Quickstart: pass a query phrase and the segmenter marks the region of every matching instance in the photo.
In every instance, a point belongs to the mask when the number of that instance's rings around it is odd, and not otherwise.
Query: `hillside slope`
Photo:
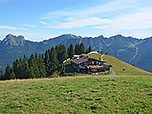
[[[105,55],[104,58],[104,62],[105,60],[107,64],[111,64],[112,66],[111,72],[112,71],[113,73],[113,71],[118,75],[152,75],[152,73],[150,73],[141,69],[131,65],[118,59],[114,57],[109,55]],[[89,54],[85,56],[87,56],[92,57],[98,59],[100,58],[100,54]]]

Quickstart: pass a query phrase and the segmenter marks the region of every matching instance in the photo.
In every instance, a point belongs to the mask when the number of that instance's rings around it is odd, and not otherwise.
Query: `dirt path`
[[[111,74],[112,76],[116,76],[116,74],[113,70]]]
[[[137,55],[139,50],[138,51],[138,47],[134,47],[136,48],[136,51],[133,57],[130,59],[129,63],[130,63],[135,59]]]

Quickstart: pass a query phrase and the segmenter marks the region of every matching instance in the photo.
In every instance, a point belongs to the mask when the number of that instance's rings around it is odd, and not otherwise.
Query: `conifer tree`
[[[55,48],[56,52],[57,54],[59,50],[59,46],[56,46]]]
[[[39,54],[38,65],[39,69],[40,77],[44,77],[43,78],[47,76],[47,73],[45,67],[45,63],[43,57],[43,55],[41,54]]]
[[[35,75],[33,67],[30,67],[29,77],[30,76],[29,78],[35,78]]]
[[[57,55],[56,51],[54,47],[51,48],[50,59],[50,67],[51,75],[55,69],[56,70],[58,66],[58,62]]]
[[[25,54],[24,53],[24,57],[21,64],[22,64],[22,78],[29,78],[30,76],[29,77],[30,70],[28,60]]]
[[[80,54],[80,46],[81,45],[77,44],[75,46],[75,54],[78,55]]]
[[[74,53],[74,51],[73,44],[70,44],[70,47],[68,49],[68,57],[71,58],[73,57]]]
[[[35,60],[37,64],[38,62],[38,55],[39,54],[35,53]]]
[[[60,52],[59,47],[60,46],[56,46],[55,49],[57,55],[57,59],[59,63],[59,57],[60,59],[59,55],[60,56],[59,50]]]
[[[32,75],[31,78],[39,78],[40,76],[38,65],[37,61],[36,61],[35,56],[32,53],[30,59],[29,59],[30,72],[33,72],[34,77]],[[32,69],[33,71],[31,71]],[[34,71],[34,72],[33,72]],[[31,73],[30,73],[31,74]]]
[[[80,54],[86,53],[85,52],[85,47],[83,43],[81,43],[80,46]]]
[[[17,60],[13,62],[13,70],[15,74],[17,79],[20,78],[21,78],[23,72],[22,71],[22,65],[20,60],[19,59],[15,59]]]
[[[4,73],[2,68],[0,71],[1,76],[0,74],[0,80],[3,80],[4,78]]]
[[[62,44],[62,49],[61,47],[62,53],[62,64],[63,62],[63,61],[67,59],[68,55],[67,54],[66,48],[64,44]]]
[[[86,50],[86,54],[89,53],[89,49],[87,47]]]
[[[40,78],[40,74],[38,64],[38,56],[36,52],[35,56],[34,69],[34,73],[36,78]]]
[[[49,74],[50,70],[49,72],[50,66],[50,53],[49,48],[47,51],[46,49],[45,56],[45,60],[44,58],[45,64],[45,66],[47,74]]]
[[[92,50],[91,46],[89,46],[89,52],[88,50],[89,53],[93,51]]]
[[[68,47],[67,54],[68,54],[68,58],[70,58],[70,47]]]
[[[16,77],[14,71],[12,70],[10,75],[10,79],[16,79]]]
[[[59,64],[62,64],[64,60],[68,59],[67,58],[67,53],[66,48],[64,44],[62,44],[61,46],[60,44],[58,55]]]
[[[5,78],[3,79],[10,79],[11,69],[9,65],[7,64],[5,71]]]

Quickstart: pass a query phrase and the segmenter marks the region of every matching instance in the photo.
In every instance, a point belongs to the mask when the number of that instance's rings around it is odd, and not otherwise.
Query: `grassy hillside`
[[[66,114],[70,113],[74,114],[78,113],[79,114],[89,114],[93,113],[104,114],[112,114],[110,113],[117,114],[130,114],[140,112],[143,114],[150,114],[152,111],[152,77],[148,76],[143,76],[145,77],[139,76],[110,76],[96,76],[90,77],[84,76],[86,77],[72,78],[44,79],[35,80],[7,81],[0,81],[0,114],[17,114],[21,113],[32,114]]]
[[[111,72],[112,71],[113,73],[113,71],[118,75],[152,75],[152,73],[150,73],[148,72],[133,66],[118,59],[112,56],[106,55],[104,57],[104,62],[105,60],[107,64],[111,64],[112,66]],[[92,57],[98,59],[99,59],[100,55],[101,54],[91,54],[87,55],[84,56],[87,56]]]

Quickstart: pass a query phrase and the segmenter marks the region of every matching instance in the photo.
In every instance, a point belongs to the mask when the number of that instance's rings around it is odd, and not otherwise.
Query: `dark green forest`
[[[64,44],[63,44],[53,47],[52,48],[45,51],[45,54],[37,53],[34,54],[32,53],[28,60],[25,54],[23,58],[18,58],[13,62],[13,66],[11,68],[8,64],[6,67],[4,72],[1,68],[0,75],[1,75],[0,78],[1,80],[18,79],[38,78],[42,78],[53,77],[53,73],[54,74],[62,75],[64,73],[63,70],[64,66],[63,61],[64,61],[68,58],[72,58],[74,54],[79,54],[88,53],[92,51],[92,50],[91,46],[85,49],[85,47],[83,43],[79,43],[81,44],[76,44],[74,49],[73,43],[72,45],[71,43],[67,50]]]

